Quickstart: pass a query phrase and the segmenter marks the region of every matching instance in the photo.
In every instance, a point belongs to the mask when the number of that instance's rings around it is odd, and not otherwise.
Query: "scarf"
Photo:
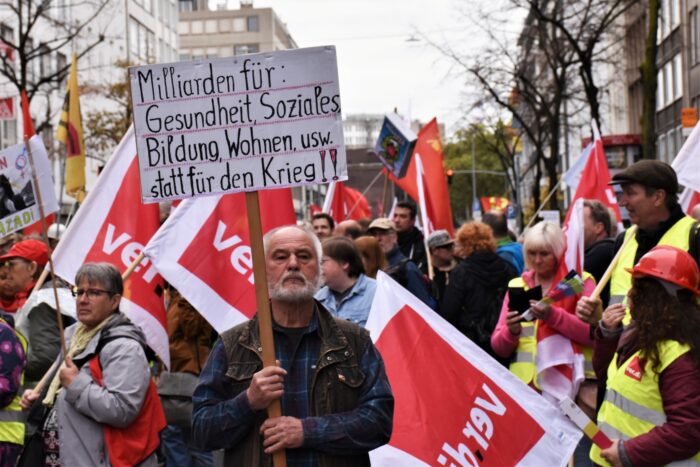
[[[77,327],[75,332],[71,339],[68,351],[68,356],[72,358],[84,350],[93,337],[107,325],[115,315],[113,314],[92,329],[88,329],[84,324],[80,323]],[[45,398],[42,403],[46,406],[53,406],[56,396],[61,388],[61,383],[58,371],[52,380]]]

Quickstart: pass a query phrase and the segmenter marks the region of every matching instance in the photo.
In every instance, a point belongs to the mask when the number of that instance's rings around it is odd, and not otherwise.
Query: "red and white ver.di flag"
[[[245,193],[230,194],[188,199],[183,201],[146,246],[145,253],[153,262],[160,273],[195,307],[217,332],[221,333],[241,322],[251,318],[256,312],[256,302]],[[263,234],[276,227],[296,223],[290,188],[258,191]]]
[[[159,204],[142,204],[141,199],[139,173],[133,126],[127,132],[100,175],[96,184],[73,219],[53,254],[55,273],[70,283],[74,283],[76,271],[86,262],[110,262],[123,273],[143,251],[144,246],[159,227]],[[148,344],[158,355],[169,368],[169,348],[163,296],[164,281],[146,257],[125,282],[121,310],[144,331]]]
[[[440,465],[449,467],[518,465],[525,466],[562,466],[566,464],[581,436],[581,432],[554,406],[512,374],[447,322],[382,272],[377,276],[377,289],[367,323],[367,328],[383,358],[395,399],[393,432],[390,442],[370,453],[373,466],[407,466]]]

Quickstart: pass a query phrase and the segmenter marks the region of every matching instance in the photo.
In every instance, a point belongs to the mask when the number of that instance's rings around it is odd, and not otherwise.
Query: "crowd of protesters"
[[[308,224],[275,230],[266,236],[266,267],[270,287],[277,366],[262,368],[255,318],[219,336],[184,296],[169,286],[165,295],[171,360],[168,372],[160,365],[141,331],[119,309],[123,286],[119,270],[105,263],[87,263],[78,272],[73,287],[57,278],[57,295],[50,280],[35,286],[64,227],[52,226],[50,246],[37,237],[7,236],[0,245],[0,465],[163,465],[170,466],[267,465],[271,454],[287,448],[289,465],[369,465],[368,451],[388,442],[392,429],[393,399],[381,356],[364,331],[381,270],[527,384],[553,402],[564,396],[542,368],[547,360],[545,340],[557,335],[572,346],[576,402],[614,443],[602,450],[583,439],[574,456],[574,465],[662,465],[677,461],[700,462],[700,268],[700,227],[678,206],[676,174],[666,163],[644,160],[615,175],[612,182],[620,187],[619,204],[627,210],[632,227],[616,235],[617,221],[603,203],[586,199],[583,211],[585,257],[581,292],[548,304],[537,303],[564,278],[565,234],[556,222],[537,222],[518,237],[510,230],[504,212],[492,211],[457,228],[454,236],[442,229],[425,236],[416,221],[417,207],[411,200],[397,203],[390,217],[336,222],[326,213],[316,213]],[[598,298],[590,296],[617,254],[610,281]],[[265,408],[279,398],[285,416],[266,420]],[[66,357],[62,351],[56,308],[66,329]],[[326,348],[332,348],[328,365],[314,363]],[[316,392],[316,378],[333,391]]]

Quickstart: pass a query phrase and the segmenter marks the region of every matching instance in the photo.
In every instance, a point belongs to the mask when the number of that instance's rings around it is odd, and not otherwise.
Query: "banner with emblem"
[[[372,466],[502,466],[509,465],[532,466],[565,466],[581,436],[579,429],[561,414],[560,410],[494,360],[459,331],[391,279],[381,271],[377,277],[377,289],[367,323],[367,328],[383,358],[395,399],[394,422],[392,436],[388,444],[370,452]]]
[[[0,237],[7,236],[41,220],[37,191],[40,190],[45,216],[58,211],[58,203],[56,198],[48,156],[42,140],[38,135],[29,139],[29,147],[31,151],[36,173],[36,186],[32,174],[32,169],[27,148],[24,143],[13,146],[0,151]]]
[[[148,241],[158,229],[160,224],[160,213],[158,204],[145,205],[141,201],[138,165],[135,140],[132,126],[123,138],[100,175],[96,184],[71,222],[53,254],[55,272],[69,283],[74,283],[76,271],[86,262],[110,262],[123,273],[140,255]],[[159,356],[165,365],[169,367],[169,347],[163,295],[164,281],[148,258],[144,259],[125,282],[121,310],[144,331],[149,345]]]
[[[235,325],[252,317],[256,311],[256,303],[248,217],[244,193],[231,194],[189,199],[183,201],[146,246],[145,253],[159,271],[207,320],[220,334]],[[263,234],[276,227],[296,223],[290,188],[259,191],[261,217]]]

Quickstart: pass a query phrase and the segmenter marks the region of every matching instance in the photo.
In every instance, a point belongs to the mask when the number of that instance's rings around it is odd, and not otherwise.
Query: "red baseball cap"
[[[0,256],[0,261],[3,261],[14,258],[21,258],[30,261],[35,261],[40,266],[45,266],[48,261],[49,255],[49,248],[47,244],[39,240],[31,239],[16,242],[5,255]]]

